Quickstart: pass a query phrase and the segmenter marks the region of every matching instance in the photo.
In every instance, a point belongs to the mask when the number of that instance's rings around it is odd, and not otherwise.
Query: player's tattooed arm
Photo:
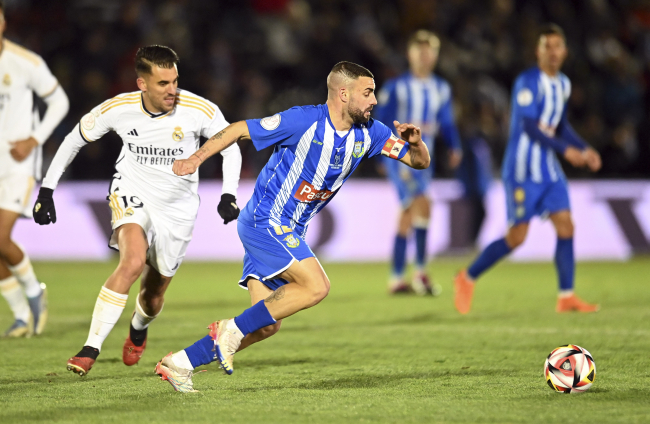
[[[284,298],[285,294],[285,286],[282,286],[277,289],[268,297],[264,300],[265,304],[274,303],[272,302],[278,301]]]
[[[199,166],[210,157],[220,152],[236,142],[242,140],[250,140],[250,135],[246,121],[240,121],[230,125],[213,136],[198,150],[187,159],[175,161],[172,168],[173,172],[177,175],[182,176],[195,173]]]
[[[401,138],[409,143],[409,150],[400,161],[415,169],[423,169],[428,168],[430,161],[430,154],[426,145],[421,138],[421,129],[413,124],[403,123],[400,124],[397,120],[393,122],[397,131]]]

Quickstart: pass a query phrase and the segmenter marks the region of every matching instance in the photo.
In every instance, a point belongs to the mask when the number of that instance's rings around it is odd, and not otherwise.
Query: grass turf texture
[[[207,334],[207,325],[216,319],[233,316],[249,305],[247,293],[233,283],[240,275],[240,264],[184,264],[170,287],[164,312],[151,327],[147,349],[138,366],[126,367],[121,363],[121,351],[137,292],[134,288],[123,316],[107,340],[97,363],[85,379],[64,370],[67,358],[76,353],[86,338],[92,309],[101,285],[116,263],[37,263],[34,268],[50,289],[50,322],[41,338],[2,340],[2,372],[0,376],[0,423],[39,422],[181,422],[264,423],[321,422],[646,422],[650,419],[650,331],[648,327],[650,293],[647,280],[650,270],[649,259],[638,259],[628,263],[580,263],[577,268],[577,292],[588,301],[599,301],[603,309],[595,315],[555,314],[555,272],[552,264],[501,264],[483,277],[476,289],[473,310],[468,316],[460,316],[453,308],[452,274],[466,262],[439,259],[429,266],[444,289],[440,298],[386,295],[386,264],[333,264],[325,266],[333,285],[329,296],[321,304],[286,320],[279,334],[235,356],[235,374],[226,377],[213,363],[194,378],[197,394],[179,394],[153,374],[154,363],[171,350],[180,350]],[[586,347],[594,356],[597,368],[595,385],[583,395],[561,395],[550,390],[543,377],[543,362],[552,349],[567,342]],[[12,320],[7,306],[0,300],[0,325],[8,327]]]

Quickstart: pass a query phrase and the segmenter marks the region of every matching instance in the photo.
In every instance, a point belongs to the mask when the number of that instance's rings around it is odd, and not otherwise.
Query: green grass
[[[638,259],[628,263],[580,263],[577,269],[577,292],[587,300],[601,302],[602,310],[595,315],[555,314],[555,271],[551,264],[501,264],[484,276],[476,289],[473,310],[468,316],[461,316],[453,309],[451,281],[454,273],[464,262],[438,259],[430,268],[445,290],[439,298],[390,297],[385,293],[386,264],[332,264],[325,267],[332,282],[331,294],[321,304],[286,320],[279,334],[236,355],[234,375],[225,376],[212,364],[194,378],[198,394],[178,394],[152,373],[156,361],[170,351],[182,349],[207,333],[206,326],[216,319],[233,316],[249,305],[248,294],[233,283],[240,276],[240,265],[185,263],[169,289],[164,313],[151,327],[147,350],[138,366],[126,367],[121,362],[121,349],[136,293],[133,289],[124,315],[106,341],[98,361],[88,377],[80,378],[65,370],[66,359],[76,353],[86,338],[92,309],[101,284],[114,267],[114,263],[37,263],[34,268],[50,289],[50,321],[44,334],[37,339],[0,340],[2,363],[0,378],[0,423],[40,421],[109,423],[186,422],[234,423],[453,422],[646,422],[650,421],[650,311],[650,259]],[[563,395],[552,392],[543,380],[543,360],[553,348],[570,342],[591,350],[598,368],[593,389],[582,395]],[[7,307],[0,300],[0,326],[8,326],[12,319]]]

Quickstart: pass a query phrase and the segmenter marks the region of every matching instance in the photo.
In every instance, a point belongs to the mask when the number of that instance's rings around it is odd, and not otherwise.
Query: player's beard
[[[362,110],[351,105],[349,106],[348,112],[350,116],[355,124],[363,124],[368,122],[370,118],[369,114],[367,118],[365,115],[366,111],[362,111]]]

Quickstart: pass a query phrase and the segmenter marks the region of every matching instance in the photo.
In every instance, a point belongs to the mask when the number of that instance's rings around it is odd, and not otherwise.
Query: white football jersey
[[[96,107],[89,113],[83,116],[78,126],[78,130],[85,141],[90,142],[97,140],[109,131],[114,131],[123,139],[123,146],[116,162],[116,169],[126,185],[138,194],[144,202],[164,214],[173,221],[186,223],[195,219],[199,204],[198,189],[198,173],[181,177],[173,174],[172,167],[175,160],[188,158],[199,148],[200,136],[209,138],[226,127],[228,123],[219,109],[214,103],[187,91],[178,89],[177,105],[170,112],[154,114],[147,110],[140,91],[118,95]]]
[[[0,55],[0,176],[19,173],[40,178],[41,156],[41,151],[40,147],[35,148],[27,159],[21,162],[16,162],[10,155],[10,142],[29,138],[38,123],[39,118],[33,102],[33,92],[41,98],[45,98],[52,94],[58,86],[58,81],[52,74],[43,59],[38,55],[4,38]]]

